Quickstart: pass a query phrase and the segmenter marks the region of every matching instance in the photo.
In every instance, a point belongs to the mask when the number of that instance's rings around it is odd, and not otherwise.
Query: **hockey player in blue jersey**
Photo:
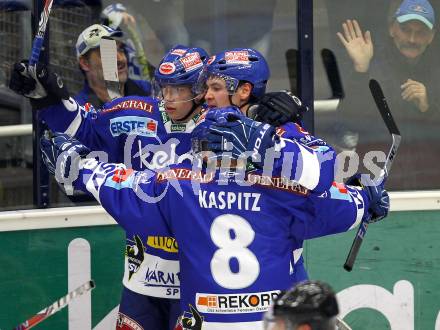
[[[208,57],[204,49],[176,46],[165,55],[155,73],[156,86],[163,87],[163,103],[158,99],[150,97],[127,97],[113,100],[100,109],[82,107],[71,101],[64,101],[64,106],[56,105],[42,110],[37,114],[55,131],[61,131],[75,137],[94,151],[104,151],[110,162],[124,162],[131,167],[139,170],[160,168],[173,163],[178,163],[190,155],[185,155],[190,148],[189,132],[193,129],[202,109],[203,91],[197,91],[198,78]],[[126,252],[123,282],[124,286],[120,307],[118,325],[119,329],[125,329],[131,324],[136,324],[139,328],[150,329],[164,329],[173,328],[178,314],[178,299],[180,295],[177,256],[177,248],[172,237],[163,234],[160,224],[152,224],[152,226],[139,228],[126,228]],[[56,91],[60,88],[57,84],[51,88]],[[22,83],[21,92],[25,92]]]
[[[332,148],[322,140],[312,136],[299,126],[302,115],[307,109],[297,97],[284,92],[278,92],[265,94],[266,86],[269,76],[269,67],[263,56],[257,50],[244,48],[235,48],[217,53],[209,59],[207,69],[205,73],[207,89],[205,97],[207,106],[211,108],[219,108],[231,106],[236,106],[244,114],[252,118],[262,119],[274,126],[278,126],[277,134],[285,138],[300,141],[302,145],[315,149],[317,157],[315,166],[310,162],[307,167],[296,169],[293,178],[303,186],[316,192],[322,192],[329,188],[333,180],[335,154]],[[216,136],[214,134],[209,137],[212,141],[214,150],[219,151],[226,151],[231,145],[240,149],[234,134]],[[286,156],[289,151],[286,147],[279,158],[274,160],[274,167],[280,169],[289,162],[295,162]],[[254,160],[254,164],[264,166],[264,158],[259,162]],[[254,147],[251,141],[246,150],[251,152]],[[316,176],[316,168],[320,168],[321,177]],[[259,143],[259,139],[255,139],[255,143]],[[282,115],[278,110],[285,111]],[[228,143],[218,143],[222,140]],[[219,115],[225,117],[224,112]]]
[[[104,25],[98,24],[93,24],[80,33],[75,48],[79,68],[82,72],[84,77],[84,85],[80,92],[72,98],[83,107],[86,103],[98,108],[110,100],[105,84],[102,68],[99,46],[102,37],[110,37],[117,41],[117,64],[120,83],[120,94],[124,96],[135,95],[144,96],[151,95],[151,85],[149,81],[128,78],[127,52],[126,45],[122,31],[116,30]],[[68,99],[70,95],[60,76],[41,64],[37,65],[39,80],[45,85],[37,84],[33,80],[22,81],[27,74],[27,61],[22,61],[14,64],[14,68],[11,75],[10,88],[19,93],[29,97],[33,108],[39,110],[50,107],[55,108],[62,113],[64,110],[60,99]]]
[[[334,166],[334,152],[324,141],[309,134],[300,125],[303,114],[308,110],[297,97],[286,92],[264,93],[266,84],[269,77],[269,69],[263,57],[256,50],[236,48],[220,52],[209,59],[206,74],[207,91],[205,97],[207,105],[212,108],[235,105],[243,113],[250,117],[279,126],[277,133],[283,139],[293,139],[301,142],[301,144],[319,151],[317,161],[324,178],[330,181],[321,180],[315,175],[316,169],[311,162],[301,168],[297,167],[294,178],[304,186],[317,192],[322,192],[329,189],[333,180]],[[247,139],[245,149],[240,140],[235,137],[239,134],[230,124],[227,112],[214,112],[211,117],[216,123],[206,137],[209,141],[211,150],[218,152],[234,149],[239,154],[245,151],[253,151],[255,143],[260,143],[259,138]],[[292,273],[296,281],[307,279],[307,274],[303,266],[302,244],[298,244],[294,249],[292,255],[292,268],[296,267],[299,270]],[[274,160],[273,168],[280,169],[287,164],[286,157],[280,157]],[[248,60],[252,60],[252,70],[248,65]],[[286,174],[279,171],[278,175]],[[283,152],[289,152],[287,147]],[[333,173],[327,176],[323,173]],[[299,155],[293,151],[293,155]],[[253,69],[258,66],[258,70]]]
[[[58,158],[57,179],[61,183],[73,168],[79,168],[79,176],[73,183],[77,189],[90,192],[125,229],[146,226],[153,222],[164,222],[179,243],[181,298],[182,311],[193,307],[202,316],[203,324],[201,329],[262,329],[262,315],[279,291],[289,288],[292,284],[289,263],[292,249],[299,241],[350,230],[364,218],[376,221],[386,216],[388,211],[388,196],[381,186],[354,187],[339,185],[337,190],[317,195],[302,187],[292,180],[265,176],[260,169],[249,171],[242,177],[236,167],[222,168],[213,172],[186,162],[155,173],[151,171],[137,172],[126,169],[123,165],[101,163],[93,159],[82,159],[88,152],[86,147],[64,135],[60,135],[42,142],[46,161],[52,172]],[[249,136],[264,129],[263,125],[253,123],[250,119],[237,115],[236,119]],[[196,131],[197,137],[205,138],[206,127]]]
[[[94,150],[102,150],[107,152],[110,161],[116,162],[129,161],[128,166],[142,170],[146,168],[155,169],[180,161],[188,156],[180,156],[189,149],[189,140],[185,135],[192,129],[200,111],[199,103],[200,99],[195,91],[196,86],[195,81],[202,68],[199,61],[194,56],[195,49],[178,46],[173,49],[165,56],[156,72],[156,80],[165,102],[165,109],[158,110],[156,101],[148,98],[126,98],[113,101],[100,111],[88,111],[84,108],[76,107],[61,111],[55,107],[46,110],[40,114],[54,130],[66,131]],[[137,273],[130,273],[129,268],[137,268],[132,263],[125,266],[124,286],[131,288],[123,292],[135,291],[142,295],[152,294],[157,297],[159,293],[147,284],[149,279],[153,282],[155,278],[164,282],[161,277],[149,272],[148,262],[150,253],[155,253],[156,245],[152,243],[146,257],[136,260],[128,255],[126,259],[144,266]],[[317,170],[314,174],[318,182],[331,182],[334,173],[322,171],[323,175],[319,175],[320,168],[313,167]],[[163,297],[178,297],[175,283],[164,291]],[[127,247],[136,247],[135,234],[127,233]],[[310,164],[319,164],[317,157],[311,150],[306,150],[311,158]],[[138,278],[146,278],[142,288],[129,283],[138,283],[132,279]],[[149,240],[148,231],[144,228],[142,236],[144,242]],[[132,148],[128,151],[129,157],[123,157],[123,151],[127,153],[127,139]],[[135,306],[146,306],[144,302],[131,304]],[[301,151],[301,146],[294,144],[295,151]],[[203,62],[207,56],[201,55]],[[301,136],[308,138],[307,133]],[[148,308],[143,309],[148,312]]]

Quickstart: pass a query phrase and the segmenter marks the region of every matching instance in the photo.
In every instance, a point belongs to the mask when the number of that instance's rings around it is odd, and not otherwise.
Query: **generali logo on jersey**
[[[202,66],[203,64],[201,60],[200,56],[198,52],[194,52],[196,53],[190,53],[188,54],[184,57],[180,59],[180,61],[184,67],[187,72],[190,71],[191,71]]]
[[[199,171],[193,171],[188,169],[182,168],[174,168],[157,174],[157,182],[159,182],[171,179],[184,180],[192,180],[199,181],[203,183],[207,183],[212,181],[214,177],[214,173],[203,173]]]
[[[288,191],[296,194],[303,195],[309,195],[309,190],[301,185],[297,182],[293,180],[288,179],[281,177],[274,177],[263,175],[254,174],[250,173],[245,180],[253,185],[265,186],[276,189]]]
[[[221,314],[240,313],[248,313],[263,312],[267,311],[273,300],[276,298],[280,291],[272,291],[253,293],[231,294],[220,295],[216,294],[200,293],[196,293],[196,304],[197,310],[203,313]]]
[[[111,112],[121,110],[125,110],[129,109],[146,111],[151,113],[153,109],[153,105],[149,103],[145,102],[141,100],[128,100],[120,102],[108,109],[103,109],[102,112],[103,113]]]
[[[225,57],[226,63],[237,64],[249,64],[249,55],[248,51],[228,51],[230,52],[225,52]]]

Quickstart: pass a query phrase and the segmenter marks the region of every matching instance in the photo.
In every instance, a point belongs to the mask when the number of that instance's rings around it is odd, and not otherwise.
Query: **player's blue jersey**
[[[323,192],[329,189],[334,179],[336,161],[336,154],[333,148],[323,140],[314,136],[309,133],[296,123],[288,123],[277,128],[277,134],[280,138],[278,149],[281,151],[280,157],[275,159],[274,166],[274,174],[289,178],[297,182],[308,189],[316,193]],[[291,143],[287,141],[294,141],[298,143]],[[292,167],[288,166],[292,163]]]
[[[302,240],[346,231],[358,224],[367,213],[369,201],[364,191],[360,188],[338,185],[321,195],[312,194],[294,181],[262,175],[261,171],[252,171],[242,175],[232,170],[221,170],[214,173],[204,172],[188,164],[172,165],[169,169],[156,173],[149,171],[129,173],[119,165],[100,163],[94,160],[85,160],[79,178],[76,182],[76,188],[93,194],[113,217],[125,227],[148,225],[162,221],[177,240],[179,247],[181,294],[182,311],[189,309],[189,305],[193,305],[204,318],[203,329],[256,329],[261,326],[262,316],[279,290],[286,289],[293,285],[290,264],[292,251],[302,244]]]
[[[198,119],[198,115],[186,123],[172,123],[158,100],[150,97],[139,97],[131,96],[114,100],[98,110],[91,107],[84,107],[74,104],[69,108],[54,106],[38,112],[52,130],[64,132],[76,138],[92,150],[106,152],[108,158],[100,158],[105,161],[123,163],[136,170],[157,169],[186,160],[191,160],[190,147],[190,135]],[[138,235],[147,247],[143,256],[138,254],[138,260],[126,254],[123,284],[132,291],[157,297],[178,298],[180,293],[176,288],[178,280],[177,250],[164,248],[162,244],[170,244],[174,241],[172,237],[163,234],[162,224],[158,222],[135,230],[127,230],[127,249],[136,246],[135,236]],[[333,180],[334,155],[333,150],[322,141],[311,136],[295,124],[288,124],[277,130],[281,138],[280,144],[281,156],[275,164],[280,173],[296,180],[299,184],[316,191],[322,191],[328,188]],[[291,157],[290,167],[283,171],[283,156]],[[170,274],[167,278],[162,274]]]
[[[69,109],[57,106],[42,110],[40,116],[52,130],[64,132],[75,137],[94,151],[104,151],[105,155],[99,159],[113,162],[119,162],[138,170],[157,169],[173,163],[178,163],[192,155],[186,154],[190,149],[190,141],[189,134],[195,126],[196,116],[187,123],[175,124],[169,118],[158,100],[150,97],[137,97],[131,96],[114,100],[98,110],[91,107],[83,107],[75,104]],[[163,225],[158,222],[149,226],[129,227],[123,226],[126,231],[126,252],[124,277],[123,282],[124,286],[137,293],[158,297],[179,299],[179,267],[177,259],[177,247],[173,237],[164,235]],[[137,235],[147,248],[140,254],[129,253],[137,250]],[[129,209],[128,205],[124,208]]]
[[[190,139],[187,133],[191,133],[199,116],[197,115],[186,123],[172,123],[159,100],[151,97],[129,96],[106,103],[102,109],[97,109],[72,103],[70,108],[55,106],[44,109],[39,112],[40,119],[44,120],[52,130],[66,133],[74,137],[93,150],[106,152],[108,156],[108,161],[124,163],[131,168],[139,170],[160,168],[173,163],[181,162],[187,156],[182,156],[190,150]]]

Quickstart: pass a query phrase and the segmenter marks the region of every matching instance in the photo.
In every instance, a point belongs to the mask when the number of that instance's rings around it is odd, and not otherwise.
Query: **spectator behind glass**
[[[128,70],[129,78],[136,80],[152,79],[155,68],[148,61],[142,44],[141,35],[135,17],[129,13],[124,5],[120,3],[115,3],[107,6],[101,13],[101,24],[111,27],[113,29],[122,31],[128,35],[124,42],[124,48],[128,63]]]
[[[367,151],[376,150],[387,150],[390,139],[377,111],[372,98],[369,94],[368,81],[372,78],[378,80],[383,89],[389,105],[402,134],[402,144],[390,178],[389,186],[393,189],[431,189],[440,188],[440,178],[434,164],[440,160],[439,135],[437,131],[440,123],[438,94],[436,90],[439,84],[439,75],[435,73],[437,64],[430,47],[435,37],[435,12],[428,0],[405,0],[399,4],[397,10],[393,10],[389,18],[388,41],[381,45],[374,45],[375,38],[368,30],[364,33],[356,20],[348,20],[342,24],[342,31],[337,34],[352,61],[353,66],[349,81],[345,83],[347,97],[338,109],[339,117],[337,128],[338,144],[345,149],[357,149],[361,164]]]
[[[96,108],[101,108],[102,105],[110,100],[105,83],[103,75],[99,45],[102,37],[107,36],[111,37],[117,41],[118,52],[117,53],[117,63],[120,86],[120,93],[122,96],[137,95],[148,96],[151,92],[151,86],[149,82],[141,80],[133,80],[128,78],[128,64],[127,57],[125,52],[124,35],[122,31],[113,29],[107,26],[98,24],[94,24],[85,29],[79,36],[76,45],[76,53],[78,60],[79,66],[84,75],[85,79],[84,87],[75,98],[78,103],[83,105],[87,102],[92,104]]]

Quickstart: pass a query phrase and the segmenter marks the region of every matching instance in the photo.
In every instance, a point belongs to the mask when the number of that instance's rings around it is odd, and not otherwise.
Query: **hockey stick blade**
[[[325,48],[321,50],[321,55],[323,63],[327,76],[332,92],[332,99],[343,99],[345,95],[343,90],[342,81],[339,72],[337,63],[336,58],[334,54],[331,50]]]
[[[374,79],[369,80],[369,87],[377,107],[391,135],[392,134],[399,135],[400,137],[400,132],[394,120],[389,108],[381,87],[379,83]]]
[[[111,100],[121,97],[117,64],[117,47],[116,42],[114,39],[104,36],[100,39],[100,51],[103,74],[108,94]]]
[[[86,282],[77,288],[53,303],[49,306],[45,308],[24,322],[15,327],[13,330],[26,330],[30,329],[43,321],[59,311],[65,307],[73,300],[96,287],[93,280],[91,280]]]
[[[394,120],[380,85],[376,80],[372,79],[369,84],[370,90],[377,107],[388,130],[392,138],[392,143],[383,168],[380,175],[378,183],[382,183],[382,180],[386,180],[388,176],[398,148],[400,146],[401,138],[400,132]],[[344,269],[350,272],[353,268],[353,266],[368,228],[368,220],[364,219],[361,223],[356,234],[344,265]]]
[[[388,130],[392,137],[393,142],[390,150],[387,157],[383,171],[381,175],[385,178],[387,177],[394,159],[396,153],[401,141],[401,135],[396,123],[395,122],[387,103],[387,102],[380,85],[375,79],[371,79],[369,83],[369,87],[377,107]]]

